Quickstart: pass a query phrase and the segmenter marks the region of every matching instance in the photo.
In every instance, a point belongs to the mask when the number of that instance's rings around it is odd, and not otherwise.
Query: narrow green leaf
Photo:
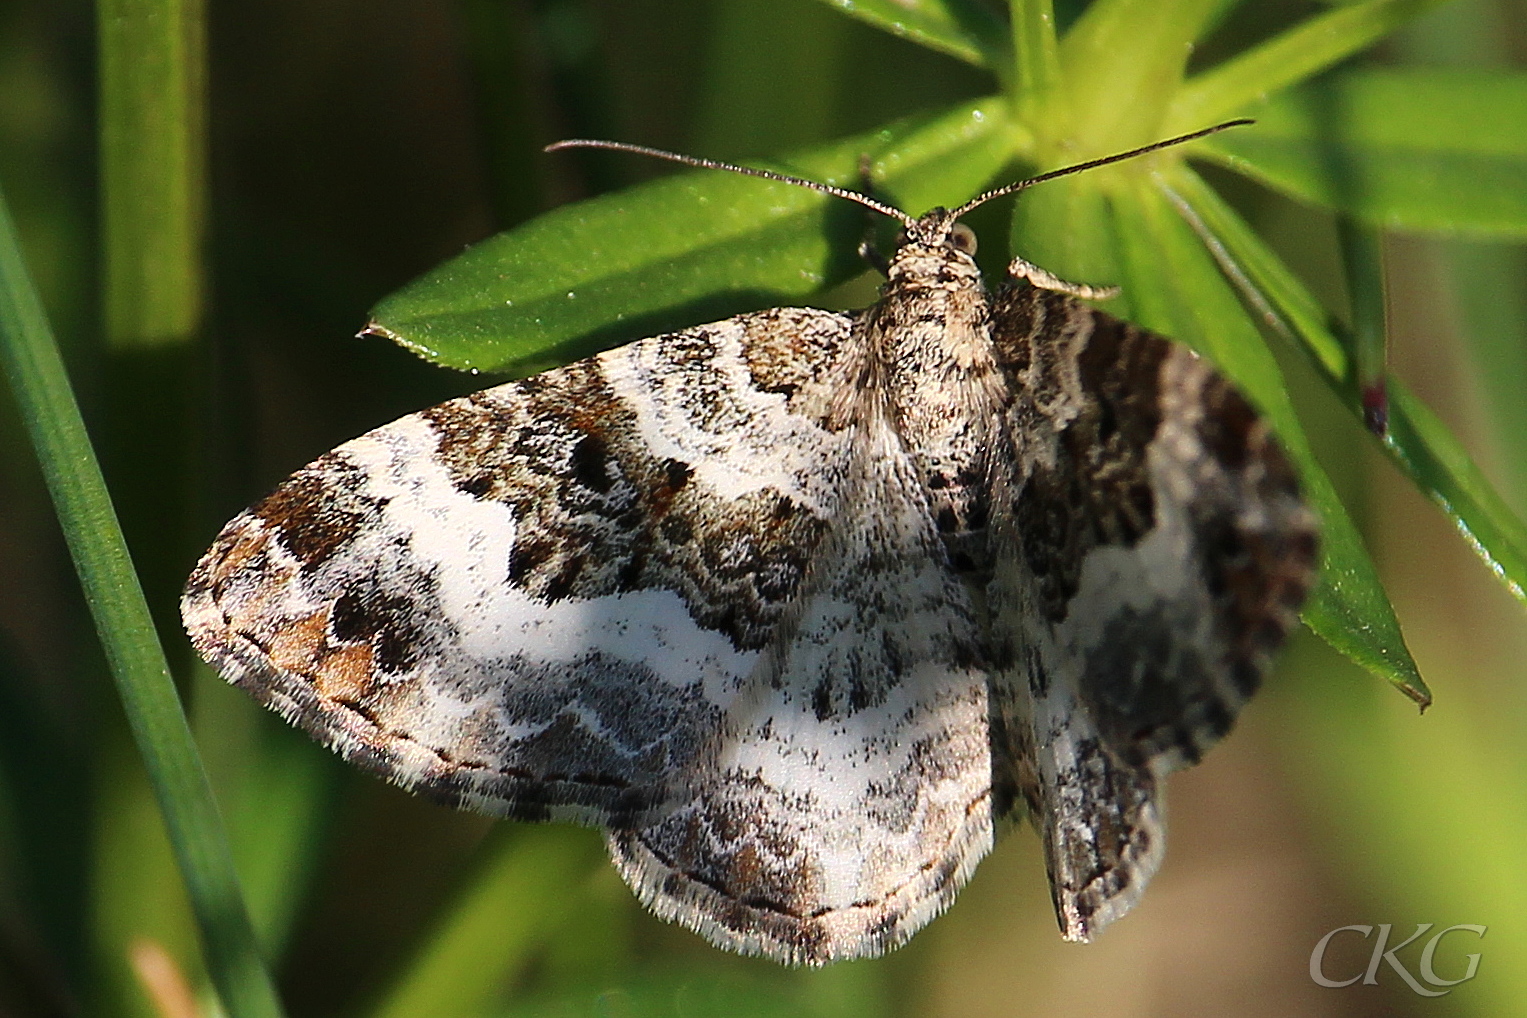
[[[1527,527],[1506,505],[1454,435],[1400,380],[1390,377],[1388,384],[1390,399],[1389,428],[1383,445],[1415,483],[1447,512],[1464,537],[1519,601],[1527,602]]]
[[[118,348],[186,343],[200,324],[202,301],[202,239],[205,197],[205,33],[203,0],[102,0],[96,5],[99,40],[99,115],[105,298],[105,331],[108,343]]]
[[[553,365],[638,336],[802,298],[864,270],[855,252],[866,222],[863,208],[799,187],[718,171],[686,173],[563,208],[481,243],[382,301],[373,311],[374,328],[433,361],[453,367],[494,372],[524,372]],[[1011,158],[1016,140],[1001,100],[988,99],[813,150],[781,164],[787,171],[854,187],[861,154],[875,159],[876,185],[887,197],[916,211],[969,198]]]
[[[1330,381],[1349,393],[1356,382],[1346,345],[1335,335],[1338,327],[1321,304],[1308,292],[1283,262],[1202,178],[1184,167],[1166,177],[1170,193],[1183,201],[1178,210],[1204,223],[1203,238],[1213,243],[1211,248],[1222,268],[1256,310],[1257,318],[1268,327],[1282,331],[1291,330]]]
[[[1255,126],[1206,139],[1203,154],[1296,198],[1351,213],[1371,223],[1391,228],[1470,234],[1483,237],[1527,239],[1527,73],[1430,69],[1361,71],[1332,77],[1239,109],[1258,120]]]
[[[504,826],[498,831],[481,871],[427,939],[419,955],[404,968],[383,1002],[372,1013],[374,1018],[471,1018],[493,1012],[548,931],[579,904],[570,900],[570,892],[604,856],[594,833],[565,826]]]
[[[1306,497],[1321,519],[1321,576],[1303,615],[1307,625],[1339,651],[1393,684],[1424,706],[1431,699],[1405,644],[1394,612],[1359,534],[1323,468],[1315,458],[1290,401],[1276,359],[1208,251],[1161,191],[1162,178],[1156,176],[1149,184],[1142,182],[1127,199],[1114,202],[1129,289],[1142,324],[1188,343],[1211,358],[1267,416],[1302,477]]]
[[[1008,29],[989,7],[977,0],[822,0],[832,7],[875,26],[973,65],[989,69],[1005,78],[1012,62]]]
[[[1367,47],[1400,26],[1449,0],[1367,0],[1318,15],[1190,80],[1172,101],[1165,134],[1183,133],[1243,113],[1250,104],[1316,74]]]
[[[1406,474],[1446,512],[1469,543],[1518,600],[1527,601],[1527,527],[1488,482],[1459,442],[1400,381],[1390,376],[1386,386],[1389,393],[1389,426],[1382,446]],[[1275,329],[1293,335],[1347,407],[1361,418],[1362,407],[1347,356],[1330,320],[1318,311],[1318,303],[1211,188],[1191,172],[1182,171],[1171,176],[1171,190],[1217,242],[1218,254],[1253,302],[1264,308],[1263,319]]]
[[[34,445],[125,710],[154,789],[199,924],[209,971],[232,1018],[279,1016],[279,1004],[258,952],[220,819],[102,477],[49,326],[25,268],[8,211],[0,197],[0,358]]]

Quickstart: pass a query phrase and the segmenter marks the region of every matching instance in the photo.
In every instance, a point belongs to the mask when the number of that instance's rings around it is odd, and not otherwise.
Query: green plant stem
[[[97,20],[100,54],[99,107],[105,297],[104,314],[108,346],[117,349],[185,344],[196,334],[202,313],[202,242],[205,196],[205,29],[203,0],[98,0]]]
[[[282,1012],[256,947],[217,809],[189,730],[59,352],[26,269],[9,213],[0,195],[0,353],[19,411],[29,430],[130,725],[154,788],[201,930],[209,972],[232,1018],[270,1018]]]

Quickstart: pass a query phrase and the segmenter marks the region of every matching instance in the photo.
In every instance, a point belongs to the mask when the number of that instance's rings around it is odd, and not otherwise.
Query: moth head
[[[972,229],[956,219],[954,214],[941,207],[936,207],[902,228],[895,242],[898,250],[909,243],[928,248],[949,248],[974,257],[977,249],[977,237]]]

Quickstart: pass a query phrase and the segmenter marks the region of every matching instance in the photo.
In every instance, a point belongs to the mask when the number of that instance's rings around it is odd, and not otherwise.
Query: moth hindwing
[[[1132,906],[1162,857],[1161,780],[1223,736],[1258,683],[1312,582],[1317,534],[1291,469],[1265,423],[1227,382],[1188,349],[1096,311],[1021,259],[995,296],[987,294],[955,214],[938,209],[908,223],[878,303],[853,315],[799,307],[762,311],[659,336],[404,417],[324,454],[227,525],[191,574],[182,605],[195,648],[233,682],[346,758],[435,800],[523,820],[563,820],[603,827],[618,871],[650,908],[726,948],[807,965],[876,954],[900,944],[947,906],[992,844],[997,821],[1026,810],[1040,834],[1063,936],[1085,941]]]

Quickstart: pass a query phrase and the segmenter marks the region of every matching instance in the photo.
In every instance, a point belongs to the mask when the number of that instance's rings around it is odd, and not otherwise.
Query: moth
[[[1089,307],[1104,291],[1065,282],[1018,257],[994,295],[985,289],[962,216],[981,203],[1049,178],[1198,137],[1198,133],[993,190],[958,208],[912,216],[863,194],[763,171],[656,153],[675,160],[789,181],[861,203],[903,224],[878,303],[855,313],[779,307],[657,336],[406,416],[327,452],[225,526],[188,580],[181,611],[194,647],[228,679],[350,761],[439,802],[521,820],[574,822],[603,828],[617,870],[648,908],[724,948],[812,966],[898,947],[950,904],[1005,823],[1028,815],[1040,836],[1062,936],[1085,942],[1132,907],[1163,856],[1162,782],[1224,736],[1261,679],[1313,582],[1316,522],[1269,427],[1227,381],[1187,348]]]

